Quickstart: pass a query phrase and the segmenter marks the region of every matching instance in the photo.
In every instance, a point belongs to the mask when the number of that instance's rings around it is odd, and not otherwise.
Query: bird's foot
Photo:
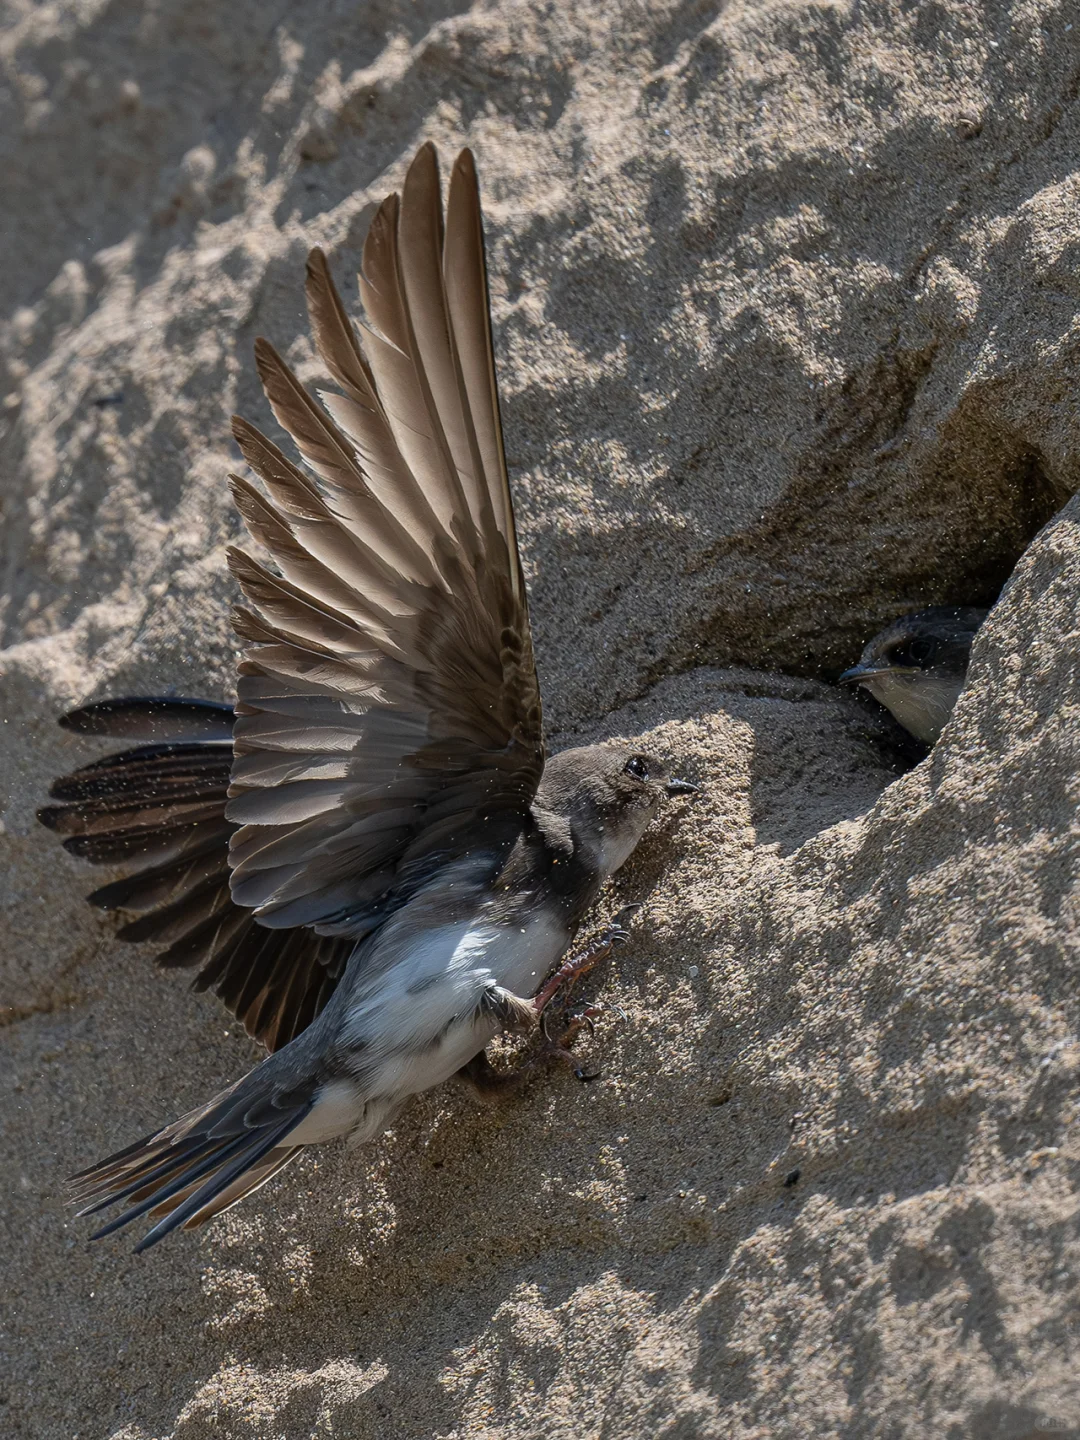
[[[559,1008],[564,1009],[570,992],[576,983],[591,971],[599,962],[608,957],[615,946],[624,943],[630,938],[629,925],[635,915],[642,907],[635,903],[622,908],[614,918],[584,950],[567,958],[551,975],[531,1002],[540,1017],[547,1011],[557,993],[562,989],[563,995]]]
[[[497,1020],[504,1031],[526,1035],[540,1030],[540,1042],[509,1069],[495,1068],[482,1052],[457,1073],[479,1097],[487,1098],[516,1085],[539,1070],[553,1064],[572,1066],[576,1077],[584,1082],[597,1079],[600,1071],[585,1071],[570,1048],[583,1027],[594,1033],[594,1019],[609,1007],[596,1004],[571,1012],[569,1006],[571,989],[616,947],[629,939],[629,924],[641,905],[634,904],[623,907],[612,920],[583,950],[569,957],[554,971],[534,998],[528,1000],[500,986],[491,986],[481,1001],[481,1011]],[[556,1038],[551,1032],[553,1020],[562,1019],[562,1029]]]
[[[558,1039],[554,1039],[543,1028],[539,1044],[529,1049],[517,1062],[505,1068],[494,1066],[485,1051],[476,1056],[457,1072],[457,1078],[466,1084],[475,1096],[482,1101],[494,1100],[519,1087],[532,1076],[553,1065],[572,1068],[577,1079],[588,1082],[598,1079],[600,1072],[584,1068],[570,1047],[583,1027],[594,1033],[594,1018],[608,1008],[600,1005],[591,1005],[568,1015],[563,1030]]]
[[[563,1048],[569,1047],[582,1029],[587,1028],[590,1035],[595,1033],[594,1018],[610,1008],[600,1002],[582,1008],[566,1016],[565,1024],[561,1035],[556,1043]],[[545,1037],[549,1038],[545,1028]]]
[[[547,1022],[553,1007],[548,1007],[541,1019],[542,1043],[536,1055],[536,1066],[556,1064],[572,1067],[576,1079],[585,1082],[590,1082],[600,1077],[600,1070],[585,1070],[570,1048],[582,1029],[587,1028],[590,1035],[595,1033],[594,1018],[610,1008],[601,1004],[593,1004],[566,1015],[562,1031],[556,1040],[550,1035]]]

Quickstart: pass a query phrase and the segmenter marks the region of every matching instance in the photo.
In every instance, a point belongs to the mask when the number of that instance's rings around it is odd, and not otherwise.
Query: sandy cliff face
[[[2,744],[0,1126],[4,1144],[3,1434],[21,1437],[386,1437],[1011,1436],[1079,1433],[1077,866],[1080,542],[1080,331],[1080,15],[1058,5],[464,3],[28,5],[8,0],[0,34],[0,427]],[[232,663],[224,547],[239,531],[225,488],[233,410],[272,426],[249,357],[261,332],[317,383],[302,307],[303,256],[319,242],[350,299],[367,215],[423,138],[477,149],[485,197],[506,430],[550,726],[556,735],[647,734],[708,792],[652,834],[608,901],[648,898],[648,913],[600,992],[617,1007],[592,1043],[604,1076],[589,1087],[556,1076],[492,1111],[452,1093],[427,1096],[376,1147],[312,1158],[211,1229],[135,1259],[122,1241],[89,1248],[61,1204],[62,1176],[203,1098],[250,1065],[254,1050],[214,1002],[159,974],[80,901],[90,877],[32,822],[50,777],[90,752],[54,728],[54,713],[84,698],[165,688],[227,697]],[[936,752],[905,775],[869,709],[826,684],[890,616],[924,602],[990,602],[1024,555],[977,646],[970,685]]]

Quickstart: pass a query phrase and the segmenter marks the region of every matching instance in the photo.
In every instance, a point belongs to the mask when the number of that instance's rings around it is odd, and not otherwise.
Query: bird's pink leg
[[[538,1015],[543,1015],[558,991],[565,986],[567,996],[575,984],[611,953],[615,946],[626,942],[629,938],[628,925],[641,906],[633,903],[620,910],[609,925],[579,954],[568,957],[552,974],[539,991],[532,1002]]]
[[[548,1033],[547,1020],[552,1013],[566,1013],[570,992],[579,980],[610,954],[613,948],[629,939],[628,923],[641,906],[634,904],[623,908],[603,931],[581,951],[567,958],[547,979],[535,997],[529,1000],[501,990],[490,997],[489,1006],[507,1030],[530,1031],[540,1027],[544,1042],[536,1053],[525,1058],[509,1071],[495,1070],[483,1052],[458,1073],[480,1094],[492,1093],[520,1080],[540,1067],[555,1063],[574,1066],[577,1079],[594,1080],[598,1073],[585,1073],[578,1064],[569,1047],[582,1027],[593,1028],[592,1021],[603,1007],[591,1006],[568,1016],[561,1036],[556,1040]]]

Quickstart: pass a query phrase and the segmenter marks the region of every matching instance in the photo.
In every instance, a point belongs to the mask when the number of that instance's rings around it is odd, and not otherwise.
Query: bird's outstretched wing
[[[228,838],[235,827],[225,817],[232,757],[233,707],[213,702],[170,697],[136,697],[95,702],[61,717],[62,727],[77,734],[125,739],[132,748],[107,756],[55,781],[49,792],[55,803],[38,811],[39,820],[61,835],[66,850],[96,864],[134,866],[125,877],[99,888],[88,897],[92,905],[132,915],[117,933],[120,940],[164,944],[156,959],[161,968],[195,970],[194,989],[212,989],[252,1036],[274,1052],[306,1028],[322,1009],[338,982],[355,942],[347,937],[321,937],[309,929],[269,930],[258,924],[251,911],[232,904],[229,887]]]
[[[454,168],[444,221],[434,151],[424,146],[409,172],[402,197],[390,196],[375,218],[364,253],[365,357],[319,251],[309,261],[307,294],[317,345],[341,392],[315,405],[270,346],[260,341],[256,358],[271,404],[310,468],[302,470],[246,422],[235,422],[236,439],[267,493],[234,476],[235,497],[254,537],[270,551],[276,571],[237,551],[231,561],[252,608],[238,613],[238,630],[248,640],[235,707],[168,697],[99,701],[62,718],[76,733],[123,738],[135,746],[57,780],[40,819],[65,837],[65,847],[90,861],[137,868],[89,898],[106,909],[135,912],[120,938],[166,942],[159,964],[196,969],[196,989],[212,988],[252,1034],[273,1051],[301,1032],[325,1006],[357,941],[437,863],[478,839],[478,826],[529,804],[543,765],[540,705],[498,417],[480,211],[472,156],[463,152]]]
[[[307,294],[318,352],[341,389],[316,405],[268,342],[256,344],[258,371],[275,416],[292,437],[307,467],[300,468],[251,426],[238,419],[233,433],[263,488],[232,476],[234,496],[252,536],[273,557],[274,569],[232,550],[230,564],[250,606],[236,610],[236,631],[248,644],[240,664],[228,817],[238,827],[230,841],[232,899],[269,928],[313,927],[320,935],[361,937],[440,864],[482,843],[486,829],[528,809],[544,763],[539,695],[499,423],[480,209],[473,158],[467,150],[455,162],[444,215],[435,150],[425,144],[408,170],[402,193],[382,202],[365,242],[359,288],[366,317],[359,344],[318,250],[309,260]]]

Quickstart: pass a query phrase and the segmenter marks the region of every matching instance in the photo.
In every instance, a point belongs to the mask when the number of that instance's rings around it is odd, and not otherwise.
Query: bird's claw
[[[641,903],[633,903],[622,908],[601,934],[599,944],[616,945],[626,943],[630,938],[629,926],[635,916],[642,908]]]
[[[548,1028],[548,1019],[552,1013],[562,1011],[565,1007],[547,1006],[541,1017],[541,1028],[546,1040],[566,1048],[583,1028],[587,1028],[590,1035],[595,1034],[595,1018],[610,1007],[598,1002],[566,1015],[565,1026],[561,1037],[557,1042],[553,1039]]]
[[[575,1035],[582,1028],[587,1028],[591,1037],[595,1034],[595,1025],[592,1013],[585,1012],[571,1016],[569,1020],[568,1028],[573,1027]],[[594,1010],[600,1007],[591,1007]]]
[[[512,1072],[492,1072],[497,1085],[506,1085],[512,1078],[521,1079],[547,1063],[555,1062],[574,1067],[575,1077],[586,1084],[600,1077],[601,1071],[589,1071],[577,1064],[570,1047],[580,1031],[586,1027],[591,1035],[595,1034],[595,1017],[611,1008],[621,1019],[627,1018],[621,1009],[596,1003],[568,1013],[571,992],[574,986],[617,946],[630,939],[629,924],[642,905],[636,903],[623,907],[585,950],[567,960],[552,973],[531,1002],[494,986],[482,1003],[487,1013],[498,1019],[504,1030],[523,1034],[539,1028],[542,1044],[531,1057],[522,1060]],[[558,1039],[552,1036],[550,1026],[553,1015],[563,1019],[563,1027]],[[486,1077],[470,1072],[465,1076],[478,1086]]]
[[[565,1005],[549,1005],[539,1016],[540,1045],[509,1070],[495,1069],[483,1051],[458,1073],[481,1099],[507,1090],[549,1064],[572,1067],[575,1078],[582,1083],[590,1083],[601,1077],[601,1069],[589,1070],[580,1064],[570,1048],[580,1031],[587,1028],[590,1035],[595,1034],[595,1017],[611,1009],[625,1020],[625,1015],[620,1008],[598,1003],[584,1007],[565,1016],[565,1028],[557,1040],[551,1035],[548,1026],[551,1015],[564,1013]]]
[[[547,1041],[533,1063],[537,1065],[552,1063],[573,1067],[574,1076],[579,1082],[588,1083],[600,1078],[601,1069],[587,1069],[579,1063],[568,1046],[574,1037],[572,1035],[569,1040],[565,1037],[560,1041]]]

